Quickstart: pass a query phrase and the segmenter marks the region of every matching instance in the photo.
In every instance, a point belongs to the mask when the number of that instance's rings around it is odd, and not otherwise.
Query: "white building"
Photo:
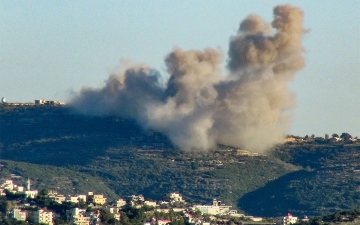
[[[78,203],[79,201],[78,196],[75,196],[67,195],[65,199],[66,202]]]
[[[7,189],[5,190],[13,191],[14,187],[13,181],[11,180],[6,180],[5,183],[4,182],[1,186],[1,188]]]
[[[121,207],[126,205],[126,201],[125,200],[120,198],[121,199],[117,200],[116,205],[117,207]]]
[[[90,218],[87,214],[86,216],[86,210],[84,209],[74,208],[72,209],[67,211],[67,214],[68,220],[71,224],[82,225],[89,225],[90,223]]]
[[[295,217],[290,214],[289,212],[286,216],[282,217],[280,217],[276,218],[276,223],[279,225],[288,225],[296,223],[298,221],[298,217]]]
[[[80,202],[83,201],[85,204],[87,200],[87,196],[85,195],[77,195],[77,197]]]
[[[185,199],[184,201],[182,197],[179,193],[172,192],[174,193],[170,193],[169,198],[170,199],[170,203],[181,202],[185,203]]]
[[[56,195],[53,197],[54,201],[58,202],[60,204],[66,200],[66,197],[63,195]]]
[[[25,190],[26,189],[22,186],[17,186],[17,192],[24,192]]]
[[[110,210],[108,211],[113,214],[115,219],[119,221],[120,221],[120,212],[119,214],[120,208],[116,207],[105,207]]]
[[[84,209],[74,208],[70,210],[67,210],[66,215],[67,213],[68,222],[70,222],[70,224],[83,225],[96,225],[100,224],[100,213],[99,211],[95,212],[86,212],[86,210]]]
[[[14,208],[11,213],[11,218],[21,221],[26,221],[27,216],[27,212],[26,211],[22,211],[21,209]]]
[[[42,223],[50,225],[53,225],[53,212],[47,211],[45,211],[41,209],[39,210],[34,212],[34,219],[35,223]]]
[[[197,209],[201,211],[201,214],[218,215],[226,215],[230,213],[230,210],[231,206],[227,206],[223,204],[221,204],[221,201],[217,201],[215,198],[212,205],[196,205],[192,208],[195,210]]]
[[[26,197],[29,198],[35,198],[38,194],[38,190],[31,190],[31,182],[29,178],[28,177],[27,186],[27,190],[25,192]]]
[[[144,201],[144,205],[155,207],[157,206],[157,203],[154,201]]]
[[[25,194],[27,198],[34,198],[38,195],[38,191],[36,190],[32,190],[28,191],[25,191]]]

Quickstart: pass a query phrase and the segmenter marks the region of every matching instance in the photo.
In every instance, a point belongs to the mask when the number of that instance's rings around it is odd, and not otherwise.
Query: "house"
[[[104,195],[100,194],[102,195],[93,195],[93,203],[95,203],[99,205],[102,205],[106,203],[106,199],[108,198],[104,198]]]
[[[26,189],[22,186],[17,186],[16,191],[19,192],[24,192],[25,190]]]
[[[12,191],[14,189],[14,185],[12,180],[6,180],[5,183],[2,184],[1,187],[9,191]]]
[[[185,199],[184,201],[182,197],[179,193],[172,192],[174,193],[170,193],[169,196],[170,203],[181,202],[181,203],[185,203]]]
[[[132,195],[127,197],[127,202],[129,202],[131,206],[137,207],[141,207],[143,204],[145,200],[143,196],[144,195]]]
[[[144,201],[144,205],[155,207],[157,206],[157,203],[154,201]]]
[[[80,203],[81,201],[85,203],[87,199],[87,196],[85,195],[77,195],[75,196],[67,195],[65,199],[66,202]]]
[[[282,217],[280,217],[276,218],[276,224],[281,225],[288,225],[296,223],[298,221],[298,217],[296,217],[292,216],[289,212],[286,216]]]
[[[86,202],[87,200],[87,196],[85,195],[77,195],[77,199],[78,199],[80,203],[81,201]]]
[[[100,213],[99,211],[93,212],[86,212],[86,210],[84,209],[74,208],[66,211],[67,219],[70,224],[83,225],[99,225],[100,223]]]
[[[67,202],[78,203],[79,201],[78,197],[76,196],[67,195],[65,198],[66,203]]]
[[[101,194],[101,195],[99,194],[97,195],[92,192],[88,192],[88,197],[87,195],[88,203],[94,203],[100,205],[102,205],[106,203],[106,199],[108,199],[103,197],[105,196]]]
[[[21,209],[14,208],[12,211],[10,217],[11,215],[11,218],[21,221],[26,221],[27,216],[27,212],[26,211],[22,211]]]
[[[120,220],[120,212],[119,214],[120,208],[116,207],[105,207],[109,209],[109,212],[113,214],[114,215],[114,219],[118,220],[119,222]]]
[[[126,201],[125,200],[120,198],[120,199],[116,201],[116,205],[117,207],[121,207],[126,205]]]
[[[60,204],[66,200],[66,197],[63,195],[55,195],[53,198],[55,202],[58,202]]]
[[[49,211],[45,211],[42,209],[39,210],[34,212],[34,219],[35,223],[41,223],[49,225],[53,225],[53,212]]]
[[[74,209],[67,210],[66,213],[68,221],[69,222],[72,224],[81,225],[89,225],[90,223],[90,216],[86,215],[86,211],[85,209],[73,208]]]

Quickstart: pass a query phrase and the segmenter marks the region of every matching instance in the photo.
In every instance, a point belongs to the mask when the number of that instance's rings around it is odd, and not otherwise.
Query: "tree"
[[[120,223],[123,225],[131,225],[131,224],[127,215],[125,212],[120,212]]]
[[[325,139],[329,139],[329,135],[327,134],[325,134]]]
[[[105,209],[100,209],[100,220],[104,223],[108,223],[109,220],[113,218],[114,218],[114,215],[112,213],[111,214],[109,210]]]
[[[339,135],[335,133],[333,133],[332,136],[333,138],[338,137],[339,137]]]
[[[200,218],[201,216],[201,211],[198,209],[196,209],[194,213],[194,215],[196,218]]]
[[[349,139],[353,137],[349,134],[347,133],[342,133],[340,137],[343,138],[344,141],[348,141],[351,140]]]
[[[43,196],[47,196],[49,194],[49,190],[47,189],[43,189],[40,191],[40,195]]]

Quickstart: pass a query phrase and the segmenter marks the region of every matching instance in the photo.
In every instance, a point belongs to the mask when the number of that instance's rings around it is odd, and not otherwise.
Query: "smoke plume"
[[[110,75],[104,87],[99,89],[83,88],[74,98],[71,103],[81,112],[94,115],[116,115],[126,118],[134,119],[145,128],[150,128],[166,134],[175,145],[185,150],[207,150],[215,148],[219,144],[234,146],[260,152],[283,140],[283,136],[289,125],[293,106],[293,96],[288,89],[288,81],[292,79],[295,72],[304,67],[304,61],[302,55],[303,49],[301,42],[304,31],[302,27],[303,13],[300,9],[289,5],[282,5],[274,8],[274,19],[271,24],[266,23],[262,18],[256,15],[250,15],[241,23],[237,34],[230,38],[227,63],[228,73],[223,75],[220,67],[224,56],[217,50],[209,48],[202,51],[175,49],[166,56],[165,61],[167,71],[170,76],[166,82],[162,82],[159,72],[144,65],[125,68],[121,73]]]

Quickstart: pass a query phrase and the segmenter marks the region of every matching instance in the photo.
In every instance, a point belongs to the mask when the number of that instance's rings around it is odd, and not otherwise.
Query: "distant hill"
[[[73,113],[70,108],[63,106],[16,106],[0,105],[0,157],[10,165],[19,162],[26,162],[29,170],[22,170],[17,166],[8,166],[9,173],[24,173],[42,168],[52,168],[52,177],[62,177],[66,172],[68,181],[72,180],[86,188],[86,184],[78,177],[91,178],[95,182],[109,187],[122,197],[133,194],[143,194],[146,198],[159,199],[170,192],[179,191],[187,201],[209,203],[215,197],[227,204],[231,204],[250,214],[261,216],[271,216],[282,215],[288,211],[305,215],[316,215],[348,208],[360,203],[358,193],[357,167],[359,146],[355,145],[307,143],[278,145],[268,156],[248,156],[232,147],[221,146],[217,151],[207,152],[184,152],[176,149],[164,135],[151,130],[143,130],[132,121],[116,117],[89,117]],[[42,183],[53,182],[50,178],[38,178],[44,179]]]

